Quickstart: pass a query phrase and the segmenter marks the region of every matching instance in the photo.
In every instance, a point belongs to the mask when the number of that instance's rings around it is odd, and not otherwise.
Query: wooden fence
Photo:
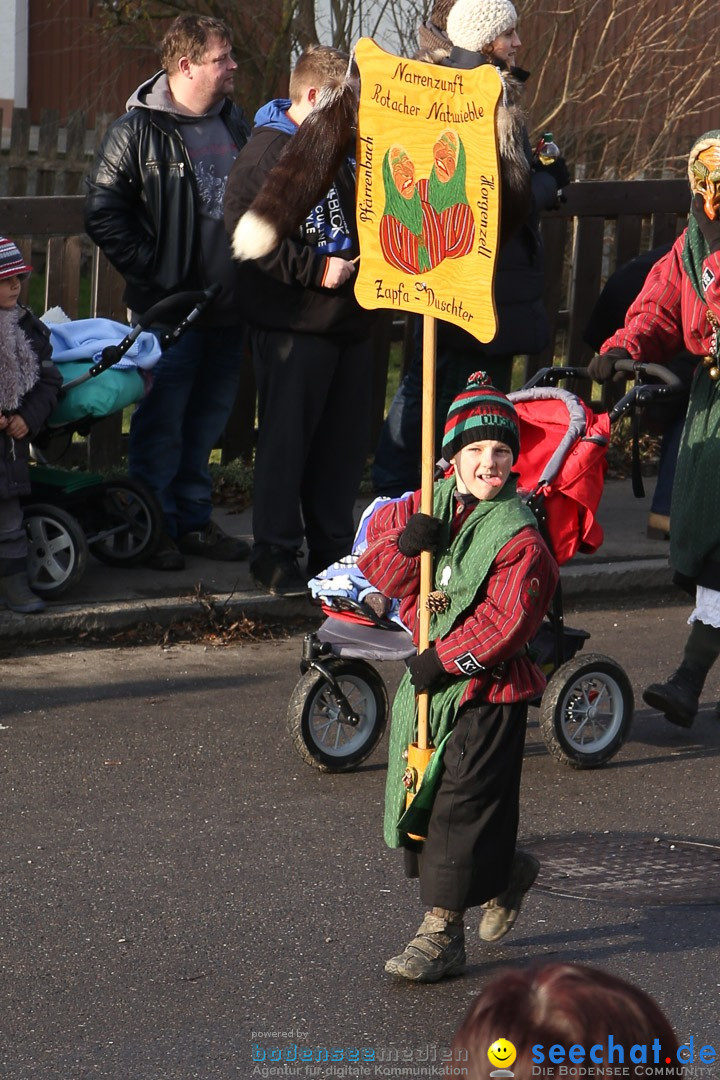
[[[77,195],[82,193],[84,176],[88,173],[92,157],[112,116],[106,113],[99,114],[94,128],[88,129],[84,111],[72,112],[62,125],[58,111],[44,108],[39,126],[31,126],[29,109],[13,108],[8,143],[0,148],[0,191],[7,196]],[[2,129],[2,110],[0,110],[0,129]]]
[[[526,375],[549,363],[585,364],[593,352],[582,341],[584,327],[606,277],[617,267],[643,250],[673,240],[684,227],[690,200],[686,181],[663,180],[622,182],[589,181],[570,184],[566,203],[543,217],[542,226],[546,250],[546,302],[552,326],[554,344],[539,356],[527,359]],[[121,302],[122,280],[83,233],[83,196],[0,197],[0,232],[15,239],[26,257],[45,262],[45,307],[60,305],[72,318],[78,315],[81,275],[86,272],[91,277],[91,314],[125,321],[126,313]],[[250,364],[246,363],[237,402],[223,439],[223,460],[249,455],[254,441],[255,391]],[[118,414],[95,425],[88,441],[91,468],[116,463],[120,454],[121,418]],[[382,419],[392,322],[387,312],[378,327],[373,377],[375,434]],[[586,380],[576,388],[579,394],[589,391]]]

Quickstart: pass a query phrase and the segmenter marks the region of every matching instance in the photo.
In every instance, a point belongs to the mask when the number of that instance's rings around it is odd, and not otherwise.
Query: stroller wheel
[[[550,752],[561,761],[577,769],[598,767],[614,756],[623,744],[629,732],[634,708],[633,692],[628,677],[622,668],[610,658],[599,654],[581,654],[559,667],[551,677],[542,698],[539,719],[542,736]]]
[[[77,583],[83,574],[87,560],[88,546],[83,530],[74,517],[58,507],[48,504],[35,503],[24,506],[25,526],[28,538],[28,573],[31,586],[38,594],[50,599],[63,593]]]
[[[89,551],[100,561],[108,565],[123,566],[132,566],[144,561],[153,554],[163,531],[163,519],[161,510],[154,495],[141,484],[128,478],[105,482],[97,500],[98,521],[96,530],[88,538]]]
[[[307,764],[327,772],[351,771],[370,755],[382,736],[387,722],[388,698],[384,682],[372,666],[362,660],[336,659],[326,661],[325,665],[335,679],[340,693],[359,720],[355,725],[343,716],[344,703],[322,673],[312,668],[303,675],[296,685],[288,705],[287,726],[296,750]]]

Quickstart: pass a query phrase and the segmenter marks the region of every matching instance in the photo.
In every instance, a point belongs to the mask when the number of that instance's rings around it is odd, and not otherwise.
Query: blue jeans
[[[209,469],[209,458],[225,427],[236,397],[244,354],[244,335],[242,326],[188,329],[181,339],[163,354],[152,371],[153,382],[150,390],[138,404],[131,420],[129,447],[129,475],[149,487],[157,497],[163,510],[167,532],[174,539],[188,532],[205,528],[210,520],[212,505],[212,484]]]
[[[670,515],[671,499],[680,441],[684,425],[685,416],[681,414],[663,434],[661,442],[657,481],[651,504],[651,512],[663,515]]]

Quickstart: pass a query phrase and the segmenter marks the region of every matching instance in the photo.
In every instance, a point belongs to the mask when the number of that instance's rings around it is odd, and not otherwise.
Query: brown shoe
[[[434,982],[446,977],[463,974],[466,962],[464,942],[464,928],[462,923],[449,922],[445,919],[427,912],[415,936],[408,944],[402,953],[386,962],[385,971],[392,975],[419,982]]]
[[[153,569],[165,572],[182,570],[185,566],[185,561],[176,544],[167,534],[163,534],[158,543],[157,547],[153,553],[146,561],[146,565]]]
[[[479,936],[483,941],[495,942],[503,938],[513,926],[519,914],[524,898],[536,879],[540,868],[540,862],[533,856],[523,851],[515,851],[507,889],[497,897],[483,905],[484,914],[479,926]]]

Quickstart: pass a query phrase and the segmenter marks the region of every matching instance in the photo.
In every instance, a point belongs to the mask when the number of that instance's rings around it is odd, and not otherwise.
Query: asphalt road
[[[720,850],[700,873],[692,865],[671,905],[654,886],[653,853],[679,839],[720,845],[719,784],[720,723],[713,717],[720,671],[711,676],[700,718],[687,734],[648,711],[639,697],[644,684],[673,670],[686,634],[685,605],[583,613],[568,620],[593,632],[589,648],[621,659],[635,688],[637,710],[630,739],[613,762],[599,770],[573,771],[550,757],[532,720],[525,761],[521,834],[524,846],[564,854],[570,872],[562,889],[540,878],[513,933],[494,947],[479,942],[469,921],[467,975],[435,986],[415,986],[387,979],[382,962],[403,946],[423,914],[414,883],[403,879],[399,856],[383,847],[380,828],[387,740],[357,773],[322,775],[299,760],[284,729],[285,708],[298,674],[300,638],[220,649],[202,647],[89,648],[78,646],[19,652],[2,660],[1,711],[3,849],[0,948],[2,959],[0,1075],[17,1080],[100,1077],[119,1080],[252,1077],[271,1064],[272,1047],[341,1047],[346,1064],[364,1048],[414,1078],[429,1075],[473,997],[499,967],[553,958],[592,963],[634,980],[656,996],[683,1040],[720,1047],[718,1008],[720,976]],[[586,866],[619,882],[610,901],[579,899]],[[337,1066],[283,1075],[343,1076]],[[392,687],[400,674],[396,664],[382,669]]]

